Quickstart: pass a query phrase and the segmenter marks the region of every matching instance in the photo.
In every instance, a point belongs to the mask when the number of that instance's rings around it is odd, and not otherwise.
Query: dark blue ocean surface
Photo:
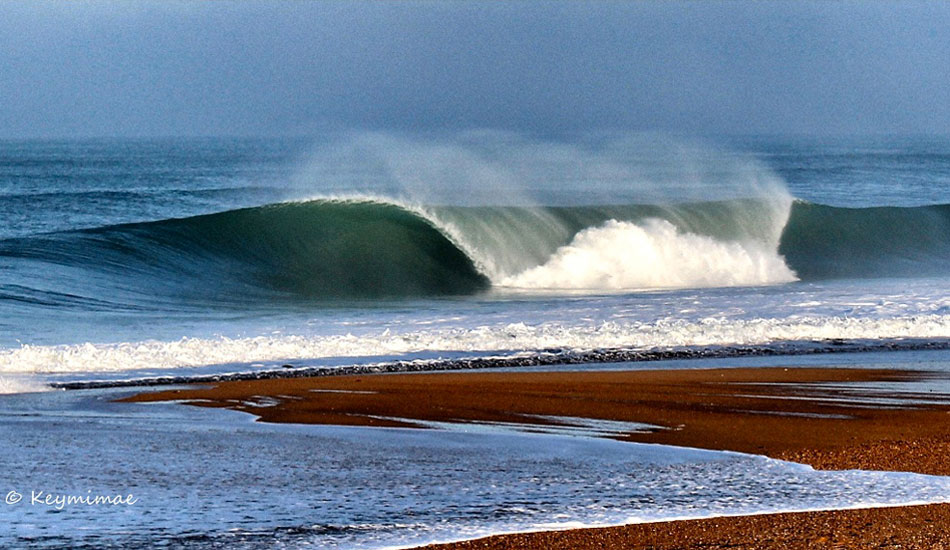
[[[444,136],[409,137],[378,134],[343,134],[311,139],[190,139],[31,141],[0,141],[0,376],[28,379],[74,375],[133,376],[144,369],[208,368],[249,369],[281,362],[314,363],[538,350],[754,344],[836,338],[869,340],[950,337],[950,140],[934,138],[839,139],[745,138],[701,145],[653,136],[605,136],[556,141],[487,132]]]

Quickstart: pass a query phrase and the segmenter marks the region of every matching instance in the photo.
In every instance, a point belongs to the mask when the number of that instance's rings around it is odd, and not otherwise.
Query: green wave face
[[[879,277],[950,274],[950,205],[909,208],[848,209],[796,202],[788,213],[764,201],[740,200],[672,205],[627,205],[567,207],[432,207],[420,212],[394,203],[365,200],[317,200],[277,204],[187,218],[114,226],[0,241],[0,260],[25,283],[8,291],[17,299],[67,301],[80,298],[140,304],[150,300],[168,304],[195,302],[226,304],[280,299],[366,299],[470,295],[498,285],[545,289],[521,282],[556,280],[562,289],[613,290],[632,287],[571,286],[569,278],[587,266],[571,264],[565,250],[575,246],[590,258],[599,253],[610,259],[605,271],[646,271],[672,280],[693,268],[680,286],[758,284],[843,277]],[[656,265],[658,255],[640,257],[644,249],[607,249],[626,246],[625,233],[632,231],[649,246],[676,248],[671,265]],[[758,274],[748,260],[750,253],[774,273]],[[733,269],[754,269],[746,278],[730,283]],[[33,280],[54,281],[55,286],[41,289],[31,286]],[[518,276],[539,267],[535,277]]]
[[[419,296],[466,294],[486,288],[489,282],[475,268],[471,260],[427,220],[393,204],[310,202],[297,204],[286,204],[243,210],[171,223],[168,229],[178,238],[187,239],[189,234],[195,235],[194,242],[207,254],[218,254],[246,265],[251,275],[263,285],[282,291],[310,296],[353,297]]]
[[[397,205],[368,202],[314,201],[263,206],[189,218],[108,227],[5,242],[0,245],[0,255],[13,255],[66,267],[98,271],[114,280],[119,288],[133,290],[142,285],[155,292],[181,296],[234,301],[273,297],[273,293],[322,298],[368,298],[470,294],[489,287],[488,279],[476,270],[472,260],[426,219]]]
[[[920,276],[938,276],[950,273],[950,205],[902,207],[843,208],[800,202],[795,202],[789,220],[782,234],[779,252],[801,279],[860,278]]]

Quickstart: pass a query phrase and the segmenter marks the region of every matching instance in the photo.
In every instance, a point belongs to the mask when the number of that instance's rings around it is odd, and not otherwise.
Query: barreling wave
[[[375,201],[316,201],[276,204],[192,217],[57,233],[0,241],[0,255],[59,270],[59,279],[83,284],[110,287],[134,301],[136,293],[230,302],[274,297],[275,293],[296,296],[371,298],[393,296],[468,294],[488,287],[489,281],[476,269],[471,259],[425,218],[401,206]],[[73,275],[74,270],[100,277]]]
[[[47,234],[0,241],[0,256],[21,282],[0,286],[0,298],[43,305],[124,303],[141,305],[149,300],[186,299],[239,303],[282,296],[326,299],[456,295],[472,294],[493,287],[603,291],[674,287],[707,287],[782,283],[802,279],[940,274],[950,272],[950,205],[904,208],[847,209],[800,202],[790,206],[751,199],[669,205],[629,205],[558,207],[419,207],[371,199],[319,199],[227,211],[209,215]]]

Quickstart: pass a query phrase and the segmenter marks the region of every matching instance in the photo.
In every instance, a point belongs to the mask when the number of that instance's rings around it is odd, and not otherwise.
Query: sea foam
[[[179,340],[48,346],[24,345],[18,348],[0,350],[0,373],[41,374],[139,371],[220,365],[225,371],[246,370],[255,364],[304,363],[335,358],[347,358],[345,362],[413,357],[419,354],[474,354],[516,350],[570,349],[578,351],[605,348],[660,349],[679,347],[755,345],[768,343],[843,339],[870,340],[909,338],[950,338],[950,314],[932,314],[890,318],[808,317],[734,319],[715,317],[692,320],[669,318],[653,322],[549,323],[530,324],[521,322],[463,328],[397,331],[358,335],[349,334],[325,336],[289,335],[240,338],[183,338]]]
[[[682,232],[669,221],[653,218],[638,224],[611,220],[601,226],[584,230],[577,234],[569,245],[561,247],[542,265],[501,281],[501,285],[523,288],[602,289],[673,288],[682,287],[710,287],[782,283],[796,280],[795,274],[788,268],[773,246],[754,241],[721,241],[708,236]]]

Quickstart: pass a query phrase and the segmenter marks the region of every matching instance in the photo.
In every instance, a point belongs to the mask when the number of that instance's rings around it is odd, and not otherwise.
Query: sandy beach
[[[443,545],[427,545],[425,550],[498,550],[531,549],[566,550],[572,549],[637,550],[668,550],[694,548],[717,550],[724,549],[860,549],[871,548],[935,550],[950,548],[950,536],[946,533],[950,520],[950,505],[932,505],[906,507],[744,516],[633,525],[618,527],[506,535]]]
[[[227,382],[218,385],[144,393],[127,399],[134,402],[176,400],[203,407],[223,407],[255,414],[263,422],[419,427],[425,422],[556,424],[569,417],[635,422],[654,426],[650,430],[617,437],[629,441],[747,452],[805,463],[819,469],[876,469],[950,475],[950,462],[945,458],[950,450],[950,401],[947,396],[901,391],[902,384],[925,380],[933,374],[921,371],[842,368],[745,368],[629,371],[443,373],[333,377]],[[685,521],[608,528],[507,535],[445,545],[436,548],[858,548],[943,548],[950,543],[950,505],[784,514]]]

